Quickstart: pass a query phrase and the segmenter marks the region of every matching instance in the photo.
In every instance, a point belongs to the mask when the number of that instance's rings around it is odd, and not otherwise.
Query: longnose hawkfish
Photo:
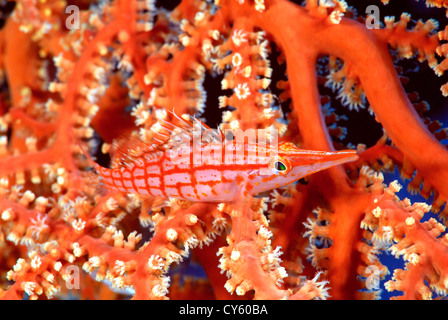
[[[133,193],[154,198],[176,198],[196,202],[230,202],[249,194],[253,195],[290,184],[306,176],[331,167],[358,159],[356,151],[352,150],[332,152],[314,151],[300,149],[290,142],[281,142],[277,146],[243,140],[227,140],[221,132],[217,133],[197,119],[188,121],[173,113],[176,123],[160,119],[154,130],[154,144],[147,144],[137,139],[128,141],[124,147],[119,147],[113,157],[112,169],[106,168],[94,163],[95,169],[102,178],[107,189],[120,192]]]

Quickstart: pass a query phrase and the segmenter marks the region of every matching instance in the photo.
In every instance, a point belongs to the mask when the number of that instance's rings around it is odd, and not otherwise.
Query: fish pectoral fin
[[[159,198],[147,196],[141,197],[142,199],[142,204],[139,216],[139,220],[142,226],[146,227],[150,225],[151,225],[152,221],[151,215],[150,215],[153,210],[156,210],[161,208],[167,205],[167,200],[163,198]]]
[[[232,232],[235,236],[236,241],[241,241],[251,234],[250,230],[255,231],[252,219],[252,212],[251,208],[252,200],[252,196],[250,192],[251,186],[252,185],[249,181],[245,180],[238,184],[239,186],[237,195],[231,205],[231,215],[233,223]]]

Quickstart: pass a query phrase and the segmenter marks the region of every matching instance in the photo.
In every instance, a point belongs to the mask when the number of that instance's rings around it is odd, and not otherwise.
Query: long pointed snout
[[[294,155],[289,156],[290,161],[293,167],[298,167],[307,168],[306,173],[307,175],[338,165],[349,162],[356,161],[358,158],[357,152],[354,150],[348,150],[331,152],[317,151],[307,150],[303,150],[299,152],[294,152]]]
[[[325,152],[323,156],[322,157],[322,161],[325,162],[336,162],[337,164],[341,164],[358,160],[358,158],[357,151],[353,150],[343,150],[345,151],[329,152]]]

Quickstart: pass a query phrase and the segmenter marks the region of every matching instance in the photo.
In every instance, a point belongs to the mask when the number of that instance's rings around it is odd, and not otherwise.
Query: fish
[[[319,151],[300,149],[290,142],[284,141],[276,145],[242,139],[227,139],[221,131],[212,129],[198,119],[187,120],[173,113],[172,120],[160,119],[152,128],[154,135],[153,144],[147,144],[136,137],[125,142],[114,152],[111,168],[106,168],[95,162],[93,164],[105,187],[109,190],[135,194],[152,198],[174,198],[195,202],[231,202],[249,195],[254,195],[293,183],[304,177],[338,165],[357,160],[358,156],[356,150],[330,151]]]

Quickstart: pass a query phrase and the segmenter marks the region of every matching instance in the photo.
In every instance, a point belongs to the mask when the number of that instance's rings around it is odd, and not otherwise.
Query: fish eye
[[[285,164],[280,161],[276,161],[274,164],[274,168],[279,171],[281,172],[286,170],[287,169],[285,165]]]
[[[284,174],[288,173],[291,169],[291,166],[287,160],[280,157],[273,157],[275,158],[271,159],[269,166],[272,171],[277,174]]]

